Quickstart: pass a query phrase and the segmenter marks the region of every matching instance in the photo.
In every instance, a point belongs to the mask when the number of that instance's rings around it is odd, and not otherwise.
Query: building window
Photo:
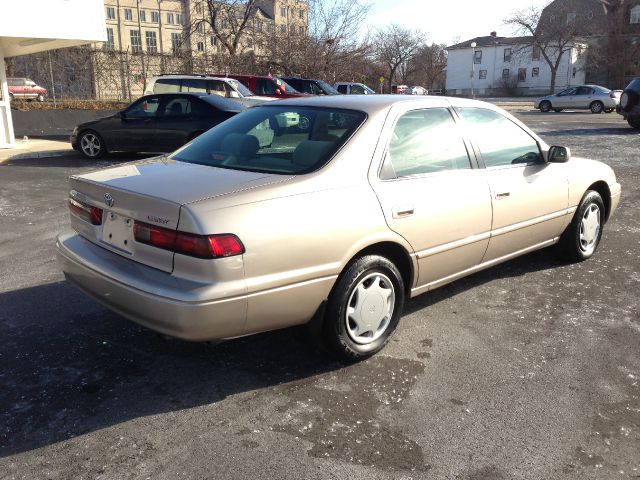
[[[157,11],[151,11],[151,22],[154,23],[159,23],[159,12]]]
[[[526,75],[527,69],[525,68],[519,68],[518,71],[518,80],[519,82],[523,82],[526,81]]]
[[[476,50],[478,51],[474,51],[474,64],[481,64],[482,62],[482,51],[480,50]]]
[[[511,60],[511,48],[505,48],[504,51],[503,56],[504,62],[510,62]]]
[[[146,11],[144,10],[140,10],[139,15],[141,23],[142,22],[146,22]]]
[[[116,19],[116,15],[115,8],[113,7],[107,7],[106,9],[107,19],[114,20]]]
[[[128,8],[126,8],[124,9],[125,19],[127,21],[132,21],[133,17],[132,13],[132,9]]]
[[[103,48],[106,50],[114,50],[114,35],[113,30],[112,28],[108,28],[106,29],[107,35],[107,39],[105,43]]]
[[[198,22],[196,26],[196,31],[201,34],[204,33],[204,22]]]
[[[157,53],[157,39],[156,32],[154,31],[147,31],[145,32],[147,51],[150,53]]]
[[[174,14],[172,13],[168,13],[167,12],[166,21],[169,24],[173,24],[174,22]]]
[[[176,16],[176,24],[182,25],[183,23],[183,15],[179,13],[177,13]]]
[[[256,20],[255,23],[255,27],[256,31],[261,31],[262,29],[262,22],[260,20]]]
[[[630,24],[640,24],[640,5],[637,5],[630,10]]]
[[[487,77],[487,70],[485,69],[481,69],[479,72],[479,79],[486,79]]]
[[[299,18],[303,20],[304,20],[304,10],[301,9],[299,12]]]
[[[301,26],[299,28],[299,33],[300,35],[304,35],[305,33],[305,27]]]
[[[289,29],[291,34],[295,34],[295,25],[290,25],[290,29]]]
[[[213,34],[210,38],[210,42],[211,46],[217,47],[217,37],[214,35]]]
[[[539,61],[540,59],[541,54],[541,50],[539,46],[538,45],[534,45],[532,49],[532,60],[535,61]]]
[[[510,75],[510,71],[507,67],[506,69],[503,69],[502,74],[502,78],[505,79],[509,79]]]
[[[197,42],[197,51],[200,52],[204,52],[204,42]]]
[[[130,37],[131,49],[132,53],[140,53],[142,50],[142,46],[140,32],[139,30],[131,30],[130,33]]]
[[[573,67],[572,72],[572,77],[575,78],[577,73],[577,68],[575,67]]]
[[[280,16],[285,17],[286,17],[286,9],[285,7],[281,7],[280,10]]]
[[[171,33],[171,38],[172,50],[174,54],[176,54],[181,50],[182,46],[182,39],[181,34],[177,33]]]
[[[203,8],[201,3],[197,3],[195,9],[196,13],[201,14],[203,13]]]
[[[538,77],[539,75],[539,67],[533,67],[532,70],[531,74],[532,78],[534,77]]]
[[[566,24],[567,26],[574,22],[574,21],[576,17],[576,13],[574,12],[568,12],[566,18]]]
[[[286,26],[284,25],[280,25],[280,32],[282,33],[286,33]]]

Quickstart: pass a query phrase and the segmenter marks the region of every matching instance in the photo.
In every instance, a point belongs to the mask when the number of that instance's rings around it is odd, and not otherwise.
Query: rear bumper
[[[204,341],[236,337],[245,334],[247,312],[247,296],[240,296],[232,298],[215,299],[216,286],[177,278],[172,275],[121,257],[97,246],[75,233],[66,233],[58,236],[56,244],[58,261],[66,278],[84,292],[110,309],[133,321],[160,333],[190,341]]]

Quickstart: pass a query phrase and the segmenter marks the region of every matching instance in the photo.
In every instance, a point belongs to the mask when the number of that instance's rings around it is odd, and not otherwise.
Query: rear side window
[[[223,81],[217,80],[209,80],[208,85],[209,93],[218,95],[223,96],[228,96],[228,92],[230,89]]]
[[[7,79],[8,86],[23,86],[25,83],[24,79]]]
[[[157,79],[154,85],[153,92],[156,93],[176,93],[180,91],[180,87],[181,79]]]
[[[411,111],[406,113],[399,118],[394,127],[386,161],[390,163],[397,177],[432,173],[446,170],[463,169],[471,168],[469,156],[461,135],[448,109],[444,108],[432,108]]]
[[[184,97],[178,97],[169,100],[165,105],[161,116],[167,117],[168,116],[174,117],[185,116],[191,114],[191,103],[189,99]]]
[[[207,81],[202,79],[182,79],[182,92],[194,92],[207,93]]]
[[[320,108],[263,106],[250,109],[233,117],[202,135],[197,140],[177,151],[171,158],[176,160],[231,169],[282,174],[301,174],[316,170],[325,164],[350,137],[367,117],[363,112],[347,110]]]
[[[470,134],[480,150],[486,168],[516,164],[536,163],[543,161],[537,141],[519,126],[498,112],[491,110],[479,108],[460,108],[459,113],[468,125]]]

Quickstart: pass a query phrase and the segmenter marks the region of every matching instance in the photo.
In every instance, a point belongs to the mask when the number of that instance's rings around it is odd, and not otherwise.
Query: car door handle
[[[506,198],[510,196],[510,192],[506,191],[508,192],[500,192],[496,193],[496,199],[501,199]]]
[[[413,205],[409,204],[401,205],[392,207],[392,214],[393,218],[397,219],[413,215],[414,211]]]

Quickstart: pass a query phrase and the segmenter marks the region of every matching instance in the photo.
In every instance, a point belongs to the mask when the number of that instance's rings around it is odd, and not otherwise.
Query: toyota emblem
[[[107,206],[112,207],[114,204],[114,199],[109,193],[105,193],[104,196],[104,200]]]

